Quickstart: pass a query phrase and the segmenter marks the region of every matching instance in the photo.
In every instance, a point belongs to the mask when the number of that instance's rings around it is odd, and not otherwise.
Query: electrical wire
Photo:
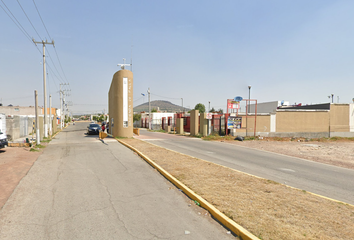
[[[182,98],[174,98],[166,97],[158,95],[151,93],[150,94],[152,95],[164,98],[169,99],[179,99],[179,100]]]
[[[17,2],[25,15],[28,20],[33,28],[37,34],[37,36],[41,39],[42,39],[38,32],[32,23],[25,11],[19,1],[20,0],[17,0]]]
[[[145,97],[141,97],[135,100],[132,101],[135,102],[144,98]]]
[[[36,4],[34,0],[33,1],[34,5],[40,18],[45,29],[50,39],[52,40],[52,39],[47,29],[41,16],[38,9]]]
[[[1,7],[4,11],[10,18],[15,24],[23,33],[28,39],[30,41],[33,43],[30,36],[24,28],[19,22],[16,18],[12,13],[4,2],[3,0],[1,0],[1,1],[4,5],[8,11],[8,12],[3,8],[4,7],[0,5]],[[12,18],[9,14],[9,12],[12,16]],[[14,20],[15,18],[16,22]]]
[[[54,62],[51,57],[50,52],[50,50],[49,52],[47,48],[46,54],[47,53],[50,60],[53,64],[54,67],[60,78],[61,79],[59,79],[61,83],[65,82],[57,68],[55,64],[54,63]]]
[[[38,14],[45,29],[50,39],[53,40],[50,35],[48,30],[42,18],[35,2],[35,0],[32,0]],[[55,52],[59,65],[67,83],[70,82],[67,79],[65,72],[63,69],[61,62],[58,55],[57,51],[55,47],[55,45],[54,46],[53,45]],[[57,72],[59,73],[58,69]]]
[[[59,64],[61,69],[66,80],[67,83],[68,81],[64,71],[60,60],[57,52],[56,49],[55,45],[54,44],[54,48]]]

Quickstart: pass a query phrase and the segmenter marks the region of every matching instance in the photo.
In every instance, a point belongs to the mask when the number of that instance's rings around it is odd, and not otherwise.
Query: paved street
[[[233,235],[227,234],[227,230],[206,215],[204,210],[193,205],[189,206],[190,200],[175,188],[164,178],[137,155],[113,139],[106,139],[103,144],[96,136],[85,136],[87,123],[78,123],[74,126],[70,126],[55,137],[35,163],[29,172],[22,180],[0,212],[0,239],[114,239],[235,239]]]
[[[293,157],[252,149],[242,147],[230,144],[210,141],[203,141],[198,138],[193,138],[155,132],[149,132],[145,130],[141,130],[138,138],[166,148],[225,166],[241,171],[311,192],[348,203],[354,204],[354,170],[343,168],[315,162]]]

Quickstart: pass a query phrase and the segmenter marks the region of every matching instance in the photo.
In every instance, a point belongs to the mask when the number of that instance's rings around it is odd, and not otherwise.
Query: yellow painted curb
[[[8,143],[8,147],[30,147],[30,143]]]
[[[153,167],[157,170],[166,178],[170,181],[180,189],[188,196],[199,203],[201,207],[202,207],[209,211],[211,215],[215,218],[234,233],[239,236],[244,240],[259,240],[259,239],[241,226],[236,223],[229,218],[204,199],[190,189],[162,168],[157,164],[135,148],[124,142],[118,139],[117,141],[131,149],[137,153],[146,161]]]

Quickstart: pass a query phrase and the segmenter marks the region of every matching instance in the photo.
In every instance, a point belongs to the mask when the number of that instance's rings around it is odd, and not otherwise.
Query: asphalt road
[[[47,147],[28,173],[22,180],[0,212],[0,239],[36,239],[156,239],[235,239],[233,235],[228,234],[226,229],[204,214],[205,210],[193,205],[189,206],[190,200],[144,161],[134,153],[113,139],[105,139],[104,143],[98,140],[97,136],[88,136],[84,135],[87,123],[78,123],[74,126],[70,126],[57,135]]]
[[[155,132],[149,132],[145,130],[141,130],[138,138],[169,149],[212,162],[235,169],[240,171],[271,180],[297,188],[341,201],[354,205],[354,170],[347,169],[314,162],[303,159],[247,148],[225,143],[217,142],[204,141],[198,138],[193,138]]]

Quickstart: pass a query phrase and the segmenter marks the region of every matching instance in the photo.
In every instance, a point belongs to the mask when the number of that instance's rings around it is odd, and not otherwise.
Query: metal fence
[[[220,135],[220,136],[224,136],[226,132],[225,125],[225,116],[223,115],[221,116],[213,116],[212,121],[212,127],[211,129],[212,133],[216,133]]]

